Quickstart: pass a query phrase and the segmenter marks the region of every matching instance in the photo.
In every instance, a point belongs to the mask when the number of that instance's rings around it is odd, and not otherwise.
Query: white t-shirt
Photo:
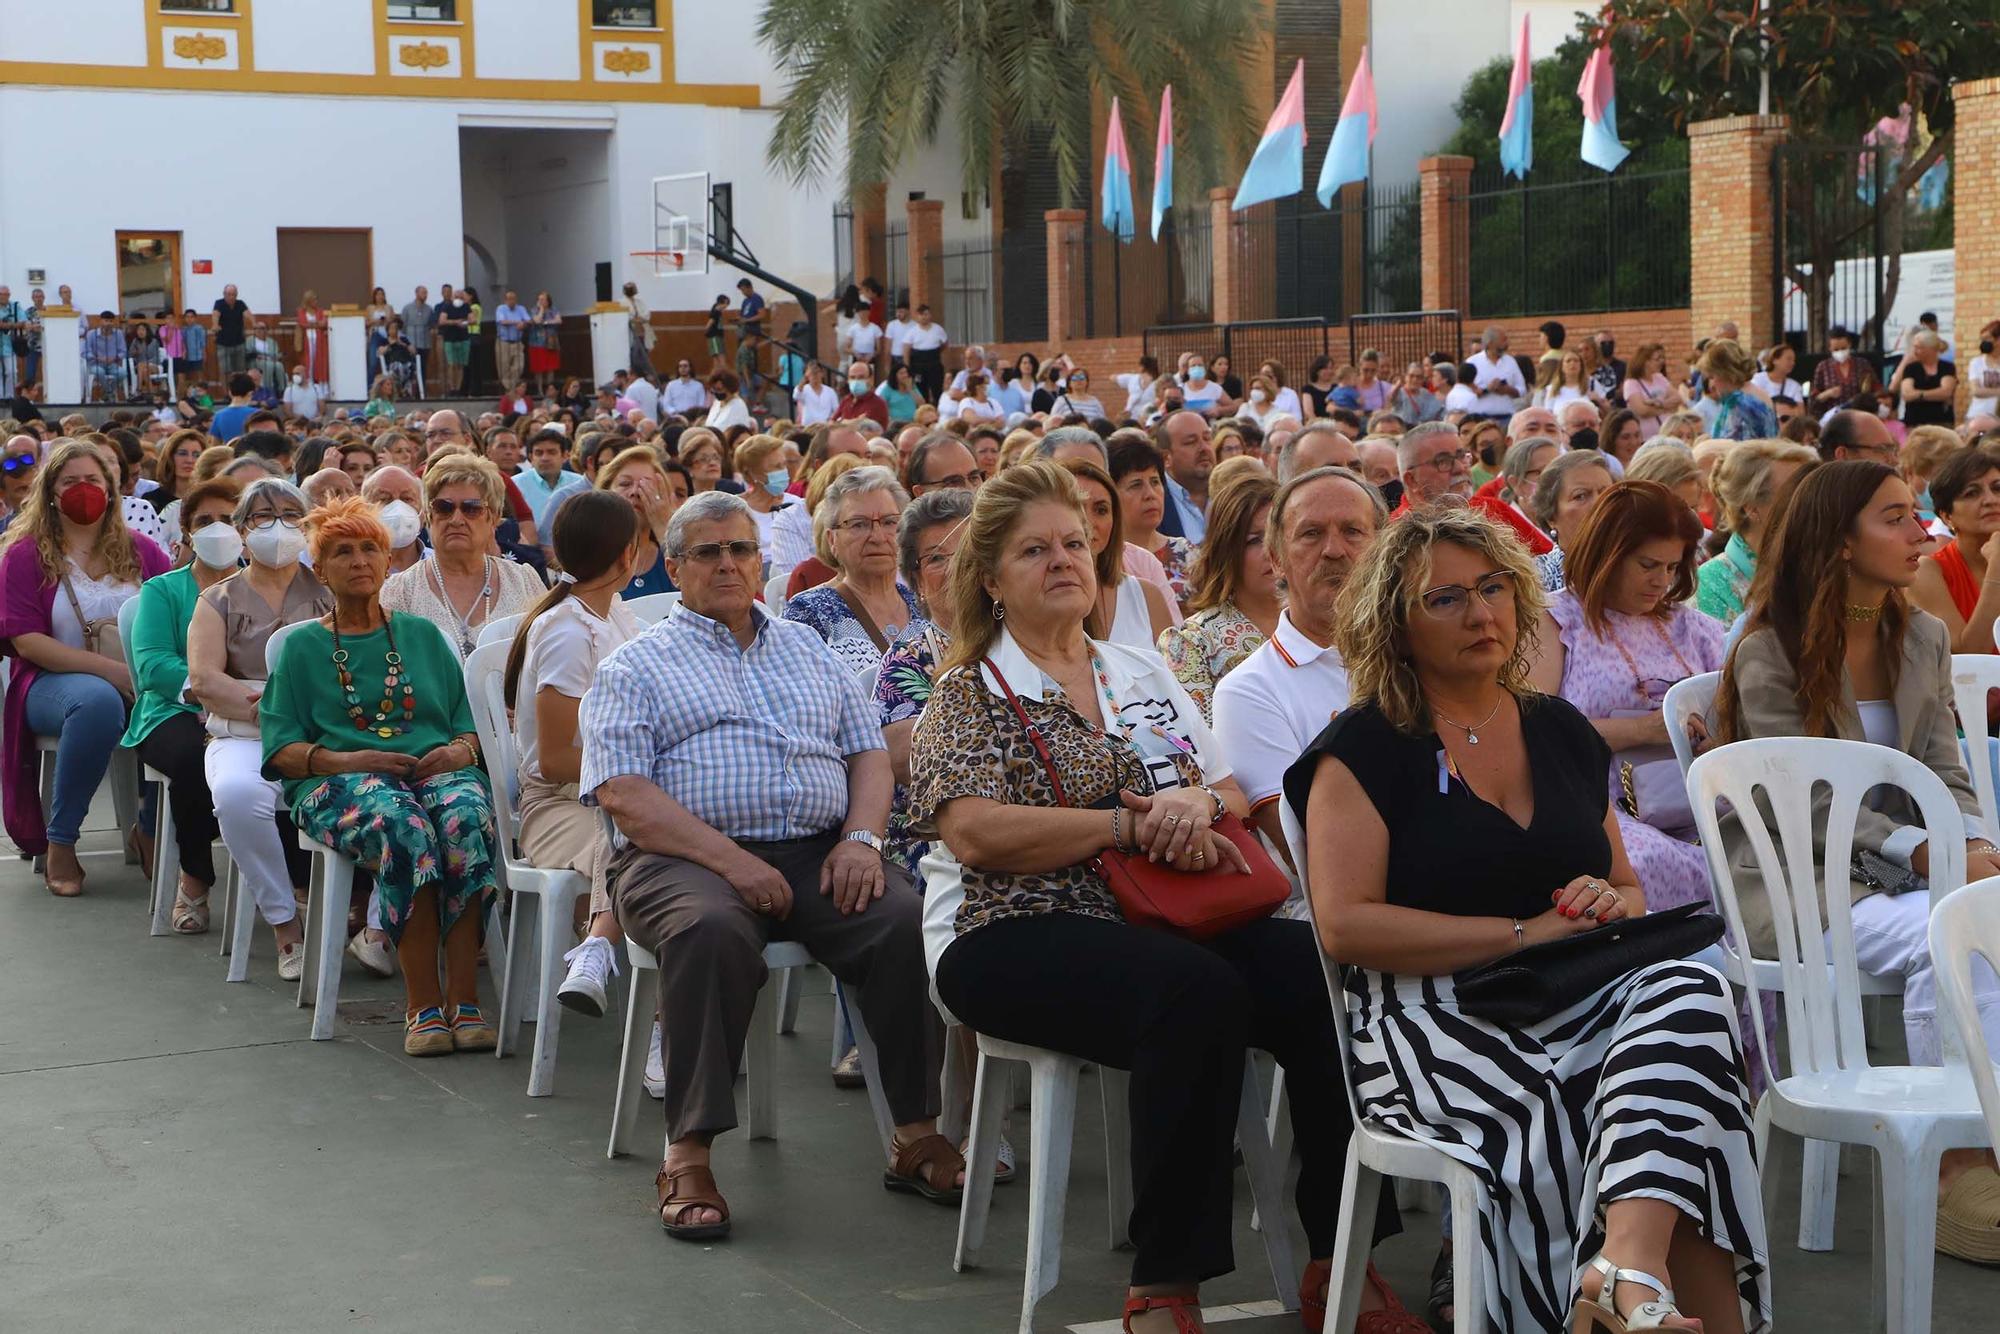
[[[121,605],[138,594],[138,583],[129,581],[121,581],[108,573],[103,580],[91,580],[74,558],[69,558],[68,582],[86,621],[115,620]],[[54,596],[51,614],[51,634],[61,643],[72,648],[84,649],[83,623],[79,621],[67,595],[58,587]]]
[[[934,322],[928,327],[915,323],[907,326],[907,346],[912,351],[935,351],[945,346],[949,340],[949,335],[942,325]]]
[[[1298,393],[1290,387],[1282,387],[1277,390],[1272,402],[1272,408],[1278,414],[1291,417],[1296,420],[1303,422],[1303,408]]]
[[[1527,395],[1527,388],[1518,364],[1510,355],[1504,355],[1492,360],[1483,351],[1472,356],[1469,361],[1475,368],[1475,387],[1481,392],[1473,411],[1490,416],[1510,414],[1515,410],[1515,401]]]
[[[1752,377],[1751,384],[1771,400],[1781,396],[1789,398],[1795,403],[1804,403],[1807,392],[1804,385],[1799,381],[1788,379],[1782,381],[1774,380],[1767,372],[1759,371]]]
[[[631,400],[643,413],[649,419],[657,422],[659,418],[658,408],[660,397],[659,390],[648,381],[642,378],[632,380],[623,391],[623,395]]]
[[[839,395],[829,386],[823,384],[815,387],[808,383],[800,385],[795,394],[797,424],[801,426],[811,426],[830,419],[839,405]]]
[[[1558,409],[1571,402],[1587,400],[1587,394],[1583,391],[1567,385],[1558,385],[1537,391],[1535,398],[1539,406],[1552,410]]]
[[[1971,360],[1966,370],[1965,379],[1972,396],[1968,406],[1967,416],[1981,414],[2000,415],[2000,362],[1982,353]]]
[[[1445,410],[1447,414],[1455,412],[1473,412],[1479,397],[1477,391],[1470,386],[1455,384],[1445,395]]]
[[[854,356],[858,359],[872,359],[883,334],[882,328],[871,321],[863,319],[854,323],[849,332],[850,347]]]
[[[318,418],[323,397],[311,383],[293,383],[285,390],[281,400],[287,410],[302,418]]]
[[[959,419],[979,421],[997,421],[1005,417],[1005,410],[997,403],[989,399],[983,402],[975,398],[964,398],[960,404],[958,414]]]
[[[546,782],[540,765],[536,696],[545,686],[579,702],[590,687],[598,665],[615,649],[645,629],[621,599],[613,599],[609,617],[600,617],[579,598],[572,595],[536,619],[530,630],[514,707],[514,730],[521,782]],[[580,757],[581,735],[574,739]]]
[[[1339,652],[1315,644],[1297,629],[1283,612],[1275,635],[1217,683],[1213,704],[1214,730],[1224,740],[1223,751],[1253,809],[1281,797],[1283,775],[1349,700],[1349,678]]]
[[[884,335],[889,342],[891,355],[900,358],[907,353],[910,332],[914,327],[913,323],[897,319],[891,319],[884,330]]]
[[[719,433],[735,426],[754,426],[750,411],[739,393],[726,400],[718,400],[711,405],[703,424]]]
[[[1188,410],[1205,411],[1215,406],[1222,396],[1222,387],[1211,378],[1205,378],[1201,381],[1183,380],[1182,385],[1183,403]]]
[[[1126,416],[1136,421],[1145,421],[1156,405],[1155,379],[1138,372],[1126,372],[1113,375],[1113,382],[1128,393],[1124,412]]]

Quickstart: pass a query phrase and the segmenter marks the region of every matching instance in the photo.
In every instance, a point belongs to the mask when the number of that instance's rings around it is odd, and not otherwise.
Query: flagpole
[[[1758,0],[1756,13],[1759,23],[1762,58],[1760,62],[1760,82],[1758,115],[1765,116],[1770,113],[1770,73],[1769,69],[1770,45],[1768,33],[1764,31],[1765,8],[1764,0]]]

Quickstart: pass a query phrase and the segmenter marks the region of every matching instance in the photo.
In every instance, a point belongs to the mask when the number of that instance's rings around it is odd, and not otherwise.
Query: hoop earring
[[[1003,603],[996,601],[993,605],[991,616],[994,621],[1003,621],[1005,617],[1005,608]]]

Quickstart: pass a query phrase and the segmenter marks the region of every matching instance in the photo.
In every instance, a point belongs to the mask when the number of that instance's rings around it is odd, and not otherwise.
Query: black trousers
[[[205,774],[204,753],[207,736],[198,715],[176,712],[158,723],[135,748],[141,761],[167,777],[165,797],[175,824],[181,873],[211,887],[216,879],[211,845],[219,835],[214,802]]]
[[[1204,1281],[1233,1269],[1233,1145],[1246,1049],[1268,1050],[1283,1068],[1301,1166],[1295,1201],[1314,1258],[1333,1254],[1350,1123],[1329,1002],[1311,928],[1303,922],[1264,919],[1205,942],[1065,912],[991,923],[962,935],[946,949],[936,971],[938,994],[955,1016],[975,1031],[1129,1070],[1133,1206],[1129,1231],[1137,1249],[1132,1284]],[[1378,1239],[1401,1229],[1391,1192],[1384,1191],[1375,1233]]]
[[[924,399],[933,403],[937,402],[945,386],[946,382],[941,349],[913,350],[908,354],[908,361],[912,374]]]

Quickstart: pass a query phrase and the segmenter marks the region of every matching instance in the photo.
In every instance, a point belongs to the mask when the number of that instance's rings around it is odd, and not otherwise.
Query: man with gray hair
[[[1061,463],[1070,459],[1081,459],[1108,470],[1108,457],[1102,439],[1087,426],[1063,426],[1047,432],[1034,446],[1034,456],[1038,459]]]
[[[950,388],[954,394],[963,395],[967,391],[969,376],[976,373],[984,373],[986,369],[986,349],[981,345],[974,344],[967,347],[964,356],[964,367],[951,379]]]
[[[1306,473],[1327,467],[1356,469],[1360,458],[1355,444],[1330,420],[1322,418],[1314,421],[1297,432],[1279,449],[1276,476],[1281,486]]]
[[[339,467],[328,467],[311,474],[301,484],[301,489],[307,498],[310,508],[322,508],[336,500],[355,494],[356,488],[352,478]]]
[[[1509,337],[1498,325],[1490,325],[1482,334],[1480,350],[1468,359],[1474,370],[1473,386],[1479,395],[1470,410],[1470,414],[1504,422],[1513,411],[1517,402],[1527,397],[1528,390],[1518,363],[1508,354]]]
[[[1595,435],[1601,419],[1597,406],[1587,399],[1577,399],[1563,405],[1557,416],[1560,433],[1556,438],[1565,442],[1575,437],[1578,432],[1588,430]]]
[[[580,798],[609,814],[618,837],[609,869],[610,895],[629,942],[658,956],[667,1154],[655,1181],[660,1222],[675,1240],[701,1241],[726,1236],[731,1216],[710,1169],[711,1141],[737,1124],[733,1090],[757,996],[769,976],[762,952],[771,940],[795,941],[844,984],[878,1062],[868,1073],[896,1125],[886,1187],[943,1200],[956,1199],[965,1167],[955,1146],[936,1132],[943,1029],[929,998],[920,927],[921,901],[905,869],[881,856],[894,779],[874,706],[851,673],[810,626],[772,618],[756,600],[761,556],[754,515],[740,497],[709,491],[686,501],[666,528],[665,556],[683,601],[666,621],[617,649],[600,666],[580,711]]]
[[[1438,503],[1464,503],[1510,529],[1533,556],[1552,550],[1554,544],[1513,507],[1496,495],[1475,494],[1470,470],[1475,456],[1463,443],[1457,429],[1446,423],[1433,421],[1413,428],[1400,438],[1397,448],[1403,496],[1391,519],[1399,517],[1415,505]]]

